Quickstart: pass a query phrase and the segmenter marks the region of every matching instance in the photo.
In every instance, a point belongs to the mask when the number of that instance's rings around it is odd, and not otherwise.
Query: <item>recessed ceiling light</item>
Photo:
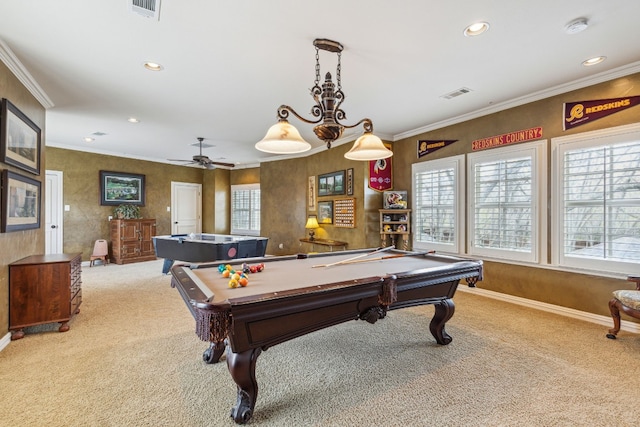
[[[95,141],[95,139],[90,137],[85,137],[84,136],[83,141],[89,143]]]
[[[598,64],[602,62],[606,59],[606,56],[598,56],[586,60],[582,62],[582,65],[585,66],[590,66]]]
[[[134,117],[127,118],[128,122],[133,123],[138,123],[140,122],[139,119],[138,119]]]
[[[486,22],[480,22],[472,24],[465,28],[464,33],[465,36],[470,37],[476,36],[481,34],[487,31],[490,27],[490,25]]]
[[[163,69],[163,66],[160,64],[152,62],[145,62],[144,65],[145,68],[152,71],[159,71]]]

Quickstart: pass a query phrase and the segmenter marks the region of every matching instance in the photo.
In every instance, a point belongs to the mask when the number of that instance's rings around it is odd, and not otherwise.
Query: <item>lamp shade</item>
[[[260,151],[277,154],[288,154],[301,153],[311,149],[311,145],[302,138],[297,129],[285,120],[281,120],[276,124],[271,126],[263,139],[255,144],[255,148]]]
[[[353,147],[343,156],[347,159],[361,161],[366,161],[377,160],[387,158],[392,156],[393,152],[385,147],[380,138],[369,132],[366,132],[355,141]]]
[[[319,228],[319,224],[318,224],[316,216],[309,216],[307,220],[307,222],[305,226],[306,229],[314,229]]]

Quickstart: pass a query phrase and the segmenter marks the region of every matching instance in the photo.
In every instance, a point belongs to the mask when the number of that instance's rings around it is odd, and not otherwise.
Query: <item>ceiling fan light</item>
[[[297,129],[285,120],[281,120],[276,124],[270,127],[265,136],[262,140],[255,144],[255,148],[260,151],[276,154],[292,154],[305,152],[311,149],[311,144],[304,140]]]
[[[364,161],[378,160],[390,157],[394,154],[392,151],[385,147],[381,139],[369,132],[366,132],[357,139],[351,149],[343,156],[346,158],[351,160]]]

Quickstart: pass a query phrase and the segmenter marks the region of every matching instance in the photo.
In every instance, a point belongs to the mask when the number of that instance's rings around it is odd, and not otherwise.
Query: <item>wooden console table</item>
[[[314,239],[312,240],[308,238],[301,238],[300,241],[306,243],[310,243],[312,246],[312,250],[316,250],[315,249],[314,245],[318,245],[325,246],[331,248],[328,250],[333,251],[333,247],[342,247],[344,251],[349,243],[340,241],[324,239]]]

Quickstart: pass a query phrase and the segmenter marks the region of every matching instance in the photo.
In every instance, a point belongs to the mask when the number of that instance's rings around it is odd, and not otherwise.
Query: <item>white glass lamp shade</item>
[[[281,120],[276,124],[271,126],[263,139],[255,144],[255,148],[260,151],[276,154],[288,154],[301,153],[311,149],[311,145],[302,138],[297,129],[285,120]]]
[[[392,156],[393,152],[385,147],[381,139],[369,132],[366,132],[355,141],[351,150],[345,153],[344,157],[351,160],[364,161],[369,161],[387,158]]]

